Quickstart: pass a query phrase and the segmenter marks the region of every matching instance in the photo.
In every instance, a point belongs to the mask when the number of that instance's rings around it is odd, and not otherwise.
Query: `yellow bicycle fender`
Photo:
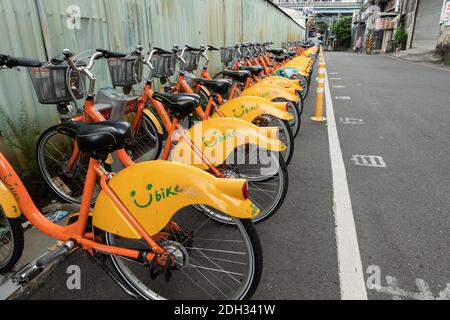
[[[242,92],[241,96],[256,96],[264,98],[270,100],[277,98],[283,98],[290,101],[297,103],[301,100],[296,94],[294,89],[284,88],[278,85],[261,83],[262,84],[257,84],[247,89]]]
[[[259,214],[259,209],[249,200],[243,197],[243,186],[246,180],[240,179],[225,179],[217,178],[209,173],[191,166],[174,162],[157,160],[144,162],[132,166],[122,170],[107,183],[124,205],[150,236],[157,234],[169,223],[175,213],[185,207],[195,204],[203,204],[237,218],[250,219]],[[137,239],[142,238],[127,221],[104,191],[101,191],[96,202],[93,217],[93,226],[103,230],[127,238]]]
[[[189,129],[186,133],[195,144],[212,163],[215,166],[222,165],[225,161],[236,148],[242,145],[251,144],[257,145],[264,149],[279,152],[285,150],[286,146],[278,139],[278,127],[259,127],[247,121],[235,118],[211,118],[201,122]],[[191,147],[182,137],[171,153],[171,160],[184,163],[189,164],[204,170],[209,169],[199,156],[192,151]]]
[[[0,205],[4,212],[7,218],[18,218],[21,214],[20,208],[18,204],[16,199],[12,193],[6,186],[3,181],[0,180]]]
[[[282,111],[284,111],[288,110],[287,102],[272,102],[273,106]]]
[[[275,76],[271,76],[263,79],[258,82],[259,83],[265,83],[279,85],[285,88],[293,88],[297,91],[303,91],[303,88],[299,85],[298,81],[294,81],[287,79],[283,77]]]
[[[283,108],[280,108],[280,106],[266,99],[258,97],[249,97],[245,96],[243,97],[239,97],[228,101],[220,106],[220,111],[227,117],[234,118],[238,118],[252,123],[254,119],[264,114],[267,114],[283,120],[292,120],[293,116],[286,110],[286,103],[282,101]],[[212,118],[219,118],[218,113],[215,113]]]
[[[155,126],[157,130],[157,131],[160,135],[164,135],[164,132],[162,127],[161,124],[153,113],[149,110],[145,108],[144,108],[143,112],[149,117]]]

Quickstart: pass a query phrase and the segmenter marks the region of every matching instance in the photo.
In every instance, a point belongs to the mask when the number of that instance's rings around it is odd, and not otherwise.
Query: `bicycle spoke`
[[[215,298],[208,292],[196,281],[189,276],[186,272],[182,270],[183,274],[185,274],[188,279],[190,280],[206,294],[212,299],[215,300]]]
[[[233,278],[233,274],[243,276],[242,274],[237,274],[233,272],[228,272],[221,267],[216,263],[213,261],[201,251],[199,250],[197,250],[203,257],[209,261],[215,266],[219,268],[220,269],[215,269],[203,267],[206,268],[208,270],[213,271],[217,271],[222,272],[226,274],[238,283],[240,283],[240,281],[234,277]],[[189,265],[193,266],[192,264]],[[201,267],[199,266],[198,266],[199,268]]]

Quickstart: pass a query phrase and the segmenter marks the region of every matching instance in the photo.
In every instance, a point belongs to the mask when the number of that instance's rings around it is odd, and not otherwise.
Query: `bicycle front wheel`
[[[274,102],[287,102],[288,106],[288,111],[293,117],[293,119],[289,121],[288,122],[292,132],[293,137],[296,138],[300,130],[301,124],[301,113],[298,107],[295,103],[284,98],[279,97],[272,100]]]
[[[247,179],[249,187],[248,196],[251,201],[260,209],[260,213],[251,220],[255,223],[263,221],[274,215],[282,205],[287,194],[288,186],[289,182],[287,165],[281,156],[277,153],[262,149],[254,145],[245,145],[236,149],[234,154],[230,156],[226,163],[219,168],[225,178],[238,179]],[[197,210],[211,217],[218,222],[226,224],[232,224],[233,220],[208,206],[200,205],[193,205]]]
[[[24,239],[23,230],[19,218],[13,219],[7,218],[2,208],[0,206],[0,273],[10,271],[14,266],[20,258],[22,254],[24,246]]]
[[[178,269],[171,269],[171,278],[167,283],[163,273],[154,280],[150,275],[149,265],[132,260],[117,256],[111,256],[114,267],[119,274],[130,287],[144,299],[197,300],[221,300],[228,299],[237,300],[250,298],[258,286],[262,271],[262,252],[260,242],[251,220],[242,220],[230,217],[234,222],[233,226],[217,223],[211,218],[190,208],[184,208],[174,216],[172,222],[176,223],[178,230],[174,232],[173,227],[167,227],[154,237],[159,245],[176,256],[180,263]],[[109,245],[148,251],[148,245],[142,240],[134,240],[122,238],[110,233],[105,233],[105,242]]]

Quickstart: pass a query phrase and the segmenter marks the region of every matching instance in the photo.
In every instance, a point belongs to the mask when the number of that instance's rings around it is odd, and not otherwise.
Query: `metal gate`
[[[418,7],[416,23],[414,31],[412,46],[418,48],[434,50],[436,47],[439,34],[439,22],[442,9],[442,0],[420,0]]]

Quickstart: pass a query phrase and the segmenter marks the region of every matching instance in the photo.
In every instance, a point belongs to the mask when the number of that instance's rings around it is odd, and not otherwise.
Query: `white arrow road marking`
[[[351,97],[349,96],[335,96],[335,99],[338,100],[351,100]]]
[[[363,272],[361,259],[354,220],[345,167],[339,140],[335,118],[332,98],[327,74],[326,73],[325,94],[327,121],[329,143],[333,182],[334,202],[334,212],[336,236],[341,299],[346,300],[352,299],[367,300],[367,294]]]
[[[365,124],[365,121],[363,119],[351,118],[344,118],[340,117],[339,119],[342,124]]]

